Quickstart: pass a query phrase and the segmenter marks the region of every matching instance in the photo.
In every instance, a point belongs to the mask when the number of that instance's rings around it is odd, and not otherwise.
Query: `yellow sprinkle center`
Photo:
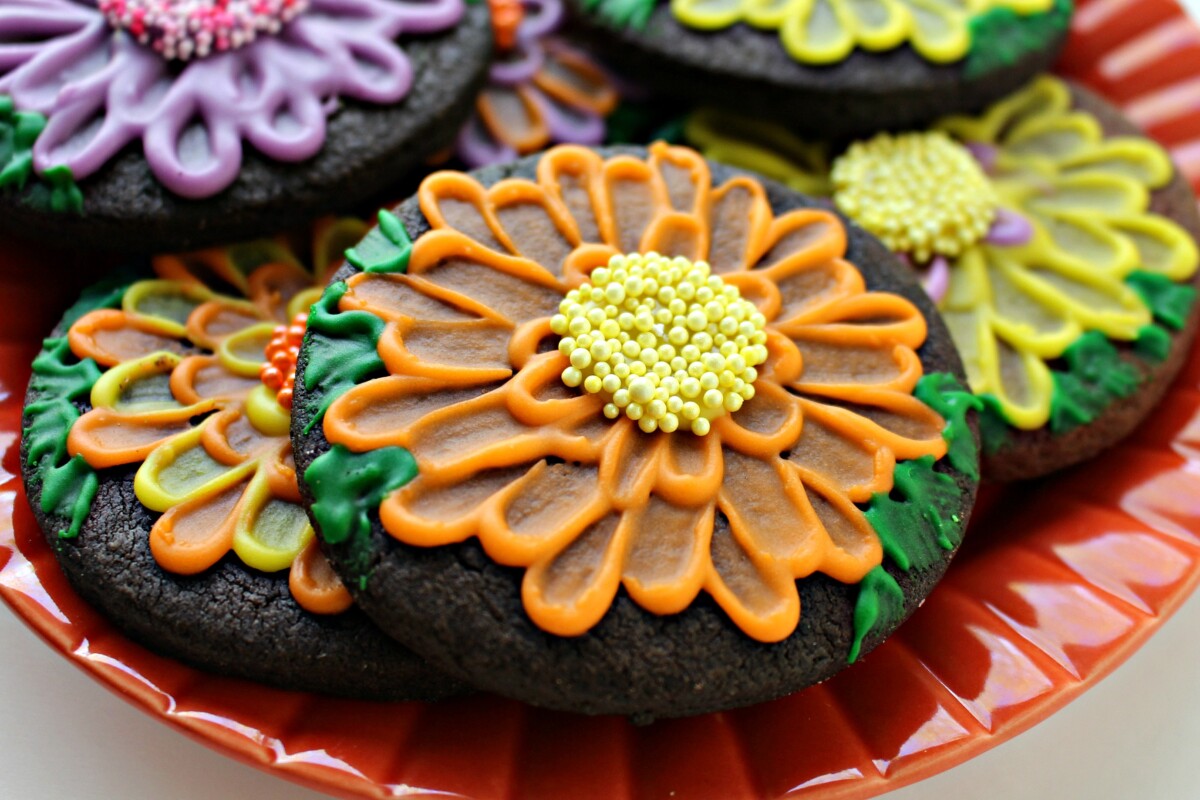
[[[755,394],[756,368],[767,359],[765,317],[731,285],[712,273],[707,263],[649,253],[612,256],[607,266],[594,269],[588,282],[569,292],[551,321],[551,329],[562,338],[558,348],[572,364],[561,373],[567,387],[583,387],[585,392],[607,396],[604,415],[613,420],[623,413],[647,433],[660,429],[669,433],[683,427],[700,436],[709,433],[712,420],[727,412],[735,412]]]
[[[854,143],[833,165],[834,200],[839,209],[881,240],[893,251],[909,254],[917,263],[926,263],[936,255],[955,257],[986,235],[995,218],[998,199],[994,187],[969,151],[940,131],[897,135],[881,134],[868,141]]]

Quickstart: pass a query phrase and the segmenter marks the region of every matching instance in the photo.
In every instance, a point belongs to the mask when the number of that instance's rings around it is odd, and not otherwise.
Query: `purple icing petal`
[[[531,80],[541,68],[544,62],[544,55],[539,42],[519,41],[515,52],[503,54],[503,57],[493,62],[489,69],[488,79],[491,84],[508,87],[512,87]]]
[[[995,146],[979,142],[966,142],[965,146],[981,167],[985,173],[991,174],[995,171],[998,154],[998,150]]]
[[[465,163],[472,168],[510,161],[517,157],[516,151],[492,138],[479,118],[477,114],[464,125],[457,138],[456,152]]]
[[[2,0],[0,14],[0,48],[0,92],[12,96],[17,109],[41,112],[48,118],[47,128],[34,146],[35,167],[39,172],[64,163],[79,180],[91,175],[128,144],[141,138],[147,161],[156,176],[169,190],[189,198],[209,197],[230,185],[240,170],[243,138],[272,159],[290,162],[308,159],[324,145],[327,116],[336,111],[343,96],[380,104],[396,103],[408,93],[413,81],[411,62],[395,40],[404,33],[432,33],[454,27],[465,12],[464,0],[311,0],[308,11],[289,23],[277,36],[263,36],[245,47],[189,62],[174,75],[164,60],[123,33],[111,31],[95,5],[64,0]]]
[[[948,290],[950,277],[950,266],[946,259],[939,255],[932,260],[921,279],[922,286],[927,294],[936,302],[941,302]]]
[[[988,244],[1000,246],[1018,246],[1026,244],[1032,239],[1034,231],[1031,223],[1022,215],[1009,209],[999,208],[994,221],[985,239]]]
[[[554,32],[559,28],[564,16],[562,0],[523,0],[524,16],[517,32],[518,39],[526,41],[532,41]]]
[[[600,144],[603,140],[606,128],[604,121],[598,115],[582,109],[566,107],[535,87],[531,87],[529,97],[542,113],[552,140],[556,142],[589,145]]]

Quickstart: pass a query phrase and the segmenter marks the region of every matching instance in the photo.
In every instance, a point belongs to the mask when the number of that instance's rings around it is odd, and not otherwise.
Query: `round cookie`
[[[702,0],[569,0],[584,36],[613,66],[663,95],[785,123],[799,135],[832,139],[863,137],[882,131],[925,126],[945,114],[978,111],[1052,66],[1065,41],[1073,6],[1072,0],[996,0],[967,4],[950,0],[857,3],[850,0],[814,0],[769,4],[748,0],[713,3]]]
[[[0,202],[0,227],[23,235],[115,250],[161,252],[253,238],[261,230],[281,230],[330,212],[353,210],[455,140],[487,71],[491,32],[487,7],[458,0],[303,0],[286,6],[298,11],[274,31],[268,25],[242,46],[210,44],[208,56],[199,55],[203,42],[179,43],[159,33],[170,26],[143,30],[126,24],[141,0],[101,0],[98,5],[70,0],[16,0],[0,9]],[[208,3],[192,3],[187,13],[204,14]]]
[[[312,272],[301,266],[302,239],[278,240],[154,259],[154,278],[127,274],[92,288],[68,311],[34,363],[23,419],[22,467],[28,499],[53,551],[76,590],[130,637],[154,651],[219,674],[250,679],[283,688],[375,699],[435,699],[464,689],[385,636],[357,609],[319,550],[301,507],[287,434],[289,415],[257,373],[270,380],[263,344],[285,313],[310,304],[340,250],[367,229],[360,221],[320,224],[313,237]]]
[[[978,453],[971,409],[979,404],[960,386],[960,365],[945,329],[915,281],[878,242],[792,191],[660,143],[647,150],[567,147],[472,174],[438,172],[357,246],[311,315],[296,382],[293,446],[310,515],[356,602],[386,630],[457,678],[538,705],[583,712],[628,714],[644,720],[731,708],[776,697],[825,679],[877,645],[920,603],[943,573],[961,538],[975,495]],[[602,318],[678,345],[639,341],[622,368],[613,349],[576,339],[593,309],[569,295],[590,275],[598,286],[588,299],[636,306]],[[635,303],[634,268],[678,298],[699,298],[669,330]],[[649,362],[673,365],[699,370],[642,397]],[[690,258],[667,267],[653,250]]]
[[[1044,76],[976,117],[953,117],[938,124],[933,131],[856,143],[831,162],[829,148],[804,143],[782,128],[705,110],[689,118],[686,138],[712,158],[746,168],[758,168],[799,189],[832,197],[837,206],[872,230],[883,232],[881,210],[903,200],[912,217],[884,239],[922,268],[963,356],[973,388],[988,404],[982,419],[985,476],[999,481],[1036,477],[1091,458],[1132,431],[1152,410],[1184,361],[1198,326],[1195,310],[1200,222],[1193,193],[1165,152],[1106,102],[1087,90]],[[945,238],[941,246],[908,234],[928,224]],[[880,179],[878,170],[886,164],[892,178]]]

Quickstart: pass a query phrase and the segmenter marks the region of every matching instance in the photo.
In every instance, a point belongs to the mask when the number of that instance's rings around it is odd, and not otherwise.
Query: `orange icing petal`
[[[606,244],[584,244],[574,250],[565,261],[563,267],[563,281],[566,286],[574,288],[586,281],[593,270],[599,267],[606,266],[612,256],[620,254],[614,247]]]
[[[173,395],[181,402],[190,404],[210,401],[223,404],[241,400],[261,383],[259,379],[238,375],[228,370],[216,356],[189,356],[181,361],[173,370],[170,377],[170,387]]]
[[[835,427],[844,434],[868,445],[886,448],[893,454],[895,460],[908,460],[920,458],[928,454],[939,459],[946,453],[946,443],[941,434],[945,423],[939,415],[911,395],[892,392],[876,392],[862,398],[862,403],[851,408],[827,405],[805,398],[798,399],[806,416],[811,413],[828,426]]]
[[[299,505],[304,502],[298,484],[290,439],[277,443],[275,451],[261,463],[260,468],[265,475],[271,496],[278,499]]]
[[[505,321],[510,326],[538,316],[550,316],[557,312],[563,293],[555,278],[543,268],[524,258],[495,256],[485,252],[473,253],[468,259],[449,248],[432,266],[413,271],[414,276],[462,297],[469,298]],[[446,237],[438,237],[437,241],[455,244]]]
[[[882,543],[863,513],[844,495],[820,477],[797,469],[805,486],[809,489],[808,498],[812,508],[820,520],[831,546],[826,548],[818,570],[837,580],[851,584],[860,582],[870,570],[882,563]]]
[[[188,318],[186,326],[188,338],[196,344],[215,351],[225,338],[263,320],[252,306],[233,304],[221,300],[205,302],[192,311]]]
[[[728,284],[737,287],[743,299],[753,303],[760,312],[770,321],[778,315],[782,302],[779,289],[767,274],[759,272],[737,272],[724,275],[722,280]]]
[[[714,526],[711,544],[711,562],[705,580],[705,588],[737,626],[752,638],[764,642],[782,641],[794,631],[800,617],[800,599],[794,580],[782,566],[769,560],[750,556],[734,538],[726,526]]]
[[[707,503],[718,494],[724,475],[724,462],[719,435],[696,436],[690,435],[665,435],[654,487],[655,493],[664,499],[679,506],[695,506]]]
[[[747,270],[755,258],[765,251],[773,215],[763,187],[758,182],[746,177],[735,177],[712,192],[708,214],[711,244],[707,259],[715,274],[725,274]]]
[[[792,319],[774,321],[773,326],[789,336],[812,339],[819,335],[822,339],[848,343],[872,345],[902,345],[916,349],[926,340],[927,325],[923,315],[910,301],[899,296],[876,292],[871,292],[841,299]]]
[[[615,240],[605,239],[599,223],[597,210],[604,205],[603,160],[597,153],[585,147],[568,145],[552,148],[539,159],[537,170],[537,181],[550,198],[562,205],[570,216],[578,241],[595,244],[604,243],[615,247]]]
[[[559,352],[549,352],[534,357],[526,367],[516,374],[503,390],[507,395],[507,408],[516,420],[528,426],[549,426],[572,420],[580,420],[598,415],[606,400],[600,396],[570,392],[561,382],[561,374],[571,363]]]
[[[508,365],[508,348],[511,332],[509,328],[484,320],[463,323],[441,322],[416,323],[403,330],[395,323],[388,323],[378,342],[377,351],[389,373],[429,377],[448,382],[469,382],[481,383],[502,380],[513,374]]]
[[[487,190],[470,176],[450,171],[441,171],[424,178],[417,192],[420,208],[432,229],[449,229],[460,234],[476,247],[482,246],[498,253],[514,253],[515,249],[497,220],[488,198]],[[414,270],[414,261],[428,235],[418,238],[410,262],[410,272]]]
[[[114,309],[99,309],[86,314],[72,325],[68,333],[68,340],[73,353],[80,359],[91,358],[102,366],[110,367],[157,352],[183,353],[185,347],[176,337],[166,332],[150,318]]]
[[[465,385],[412,376],[386,376],[354,387],[336,400],[327,410],[324,430],[329,441],[342,444],[357,452],[402,444],[408,440],[404,434],[407,428],[429,413],[477,397],[491,389],[489,384]]]
[[[707,214],[712,181],[708,163],[699,153],[688,148],[668,146],[660,141],[650,146],[649,166],[658,173],[658,178],[666,192],[669,206],[664,211],[672,209],[685,215],[701,217]],[[706,236],[708,226],[703,224]]]
[[[552,201],[541,186],[526,180],[511,179],[498,182],[487,191],[493,205],[496,217],[519,255],[541,266],[554,275],[561,275],[564,262],[574,247],[580,244],[578,233],[568,211],[560,204]]]
[[[800,438],[803,420],[802,410],[798,399],[774,382],[760,380],[755,383],[756,395],[733,414],[726,414],[713,420],[713,429],[720,437],[723,444],[745,454],[762,458],[772,458],[791,446]]]
[[[620,584],[622,560],[631,531],[632,522],[628,515],[609,514],[591,525],[574,541],[561,552],[529,567],[522,582],[522,598],[525,609],[535,624],[543,630],[558,636],[576,636],[584,634],[600,620],[608,610]]]
[[[404,531],[402,541],[415,546],[430,547],[463,541],[477,533],[480,518],[489,499],[518,479],[528,471],[527,464],[503,469],[487,470],[458,482],[434,484],[421,475],[404,487],[386,497],[380,506],[380,519],[387,531]]]
[[[803,361],[801,353],[795,342],[774,329],[766,328],[768,357],[766,362],[759,367],[760,381],[768,381],[784,385],[794,382],[802,375]]]
[[[616,106],[619,100],[619,94],[607,75],[586,56],[557,44],[547,49],[545,60],[542,67],[533,77],[534,84],[549,96],[568,106],[585,110],[602,117],[607,116]]]
[[[653,168],[644,161],[632,156],[617,156],[604,162],[602,175],[605,189],[605,202],[595,209],[604,241],[627,253],[638,252],[646,229],[659,215],[670,211],[670,201],[666,187]]]
[[[153,270],[160,278],[185,282],[199,283],[207,287],[219,287],[223,283],[233,287],[244,296],[248,293],[248,283],[241,271],[236,268],[230,259],[226,248],[212,248],[205,250],[183,254],[167,254],[153,257]]]
[[[477,111],[484,124],[495,138],[522,156],[543,148],[550,142],[550,134],[544,116],[527,87],[520,85],[512,88],[490,85],[479,94],[476,103]]]
[[[636,603],[653,613],[661,615],[679,613],[688,607],[702,589],[710,565],[709,554],[714,512],[714,504],[680,508],[653,495],[644,507],[637,511],[627,511],[625,516],[630,517],[630,538],[622,572],[622,583]]]
[[[866,441],[862,438],[863,428],[850,417],[828,413],[828,407],[818,403],[806,403],[804,429],[799,441],[792,447],[788,459],[803,470],[805,475],[818,475],[828,485],[854,502],[868,502],[874,493],[890,491],[896,460],[891,450],[873,441]]]
[[[860,343],[864,337],[854,337],[848,342],[840,336],[849,326],[805,327],[802,336],[793,337],[803,360],[803,369],[799,379],[789,384],[804,394],[815,394],[841,398],[852,402],[867,389],[888,389],[910,394],[923,373],[920,359],[911,348],[899,345],[889,347],[885,344]]]
[[[352,607],[352,598],[321,551],[318,542],[314,536],[293,562],[289,572],[289,588],[292,595],[300,606],[311,613],[324,615],[341,613]]]
[[[284,441],[283,437],[266,436],[258,431],[239,409],[229,409],[218,414],[208,420],[201,435],[201,443],[207,453],[219,462],[228,466],[235,466],[252,459],[275,454]]]
[[[541,460],[524,476],[495,495],[484,506],[479,517],[479,538],[488,555],[497,563],[510,566],[527,565],[559,551],[610,510],[611,505],[597,484],[597,468],[559,464],[551,466]]]
[[[151,551],[159,565],[169,572],[187,575],[200,573],[219,561],[231,548],[243,494],[247,481],[243,481],[228,488],[216,496],[205,495],[171,507],[155,523],[150,533]]]
[[[658,478],[658,464],[664,442],[662,436],[650,436],[642,434],[634,423],[626,417],[622,417],[613,423],[611,432],[606,439],[604,449],[600,458],[600,484],[604,487],[613,506],[619,509],[629,509],[646,502]]]
[[[509,342],[508,355],[510,363],[515,370],[524,369],[534,357],[538,355],[543,344],[548,341],[553,341],[555,335],[551,332],[549,316],[529,321],[520,326],[512,335]]]
[[[190,428],[192,418],[211,409],[211,404],[145,412],[123,413],[104,408],[93,408],[72,424],[67,443],[68,451],[72,456],[81,454],[90,466],[99,469],[144,461],[156,447],[171,437]]]
[[[654,252],[671,257],[681,256],[695,262],[703,259],[709,247],[707,226],[701,223],[699,219],[693,215],[675,212],[666,214],[657,218],[646,231],[638,251],[643,253]]]
[[[769,320],[803,320],[811,318],[825,319],[824,310],[841,299],[861,295],[865,290],[863,278],[856,268],[844,260],[834,259],[805,265],[801,260],[787,261],[769,269],[750,273],[756,275],[761,275],[775,286],[780,297],[780,304],[775,313],[767,315]]]
[[[285,263],[270,263],[257,267],[248,277],[249,297],[264,319],[273,320],[279,323],[286,323],[290,321],[287,311],[288,305],[294,296],[312,287],[313,279],[311,275],[297,265]]]
[[[830,212],[814,209],[800,209],[788,213],[772,222],[762,242],[762,247],[752,258],[756,269],[765,269],[773,266],[786,264],[789,269],[803,269],[844,256],[847,244],[846,231],[839,219]]]
[[[412,275],[391,273],[381,274],[363,272],[352,277],[347,281],[348,289],[338,304],[341,311],[363,310],[390,321],[404,322],[421,321],[466,321],[486,318],[503,325],[504,318],[476,300]]]

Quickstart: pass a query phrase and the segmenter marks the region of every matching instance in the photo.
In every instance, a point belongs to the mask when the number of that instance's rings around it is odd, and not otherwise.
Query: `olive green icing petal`
[[[983,409],[983,401],[968,390],[953,375],[946,373],[931,373],[925,375],[919,380],[914,394],[919,400],[935,410],[947,422],[942,434],[948,446],[947,457],[952,466],[973,480],[979,480],[979,454],[978,447],[967,420],[968,412]]]
[[[1150,309],[1157,320],[1172,329],[1178,331],[1184,327],[1195,303],[1197,294],[1194,286],[1187,284],[1178,284],[1163,275],[1144,271],[1134,271],[1124,281],[1135,290]]]
[[[1161,326],[1156,324],[1150,324],[1139,329],[1137,338],[1134,343],[1135,352],[1148,361],[1154,363],[1162,363],[1167,359],[1171,346],[1171,337],[1169,332]]]
[[[951,550],[960,542],[961,520],[957,513],[960,503],[961,490],[953,477],[933,470],[934,460],[931,455],[898,464],[894,473],[894,485],[891,493],[876,493],[871,499],[865,514],[868,521],[879,535],[885,555],[903,570],[926,569],[941,561],[940,550]]]
[[[994,395],[986,394],[977,395],[983,403],[978,417],[981,439],[984,451],[988,455],[993,455],[1003,448],[1010,439],[1013,427],[1011,423],[1005,416],[1001,404]]]
[[[330,405],[349,389],[375,373],[382,373],[384,366],[375,348],[385,324],[381,318],[364,311],[338,312],[338,304],[348,288],[345,282],[338,281],[326,289],[320,300],[311,307],[306,335],[307,365],[304,374],[305,389],[312,394],[308,406],[312,416],[304,430],[306,434],[319,422]]]
[[[406,271],[411,254],[412,242],[401,220],[389,211],[381,209],[378,213],[378,225],[370,230],[361,242],[345,251],[345,256],[348,261],[360,270],[376,273],[390,273]]]
[[[992,71],[1013,65],[1028,54],[1046,49],[1069,25],[1073,9],[1073,0],[1056,0],[1053,8],[1039,14],[1021,15],[1009,8],[1000,5],[970,19],[971,45],[964,66],[966,78],[975,78]]]
[[[585,0],[584,5],[585,9],[596,14],[601,18],[613,25],[633,28],[639,30],[644,30],[659,0]]]
[[[904,593],[892,575],[881,566],[877,566],[865,576],[860,585],[860,591],[854,611],[854,622],[855,636],[846,662],[853,664],[858,658],[864,639],[872,632],[877,629],[887,630],[895,627],[902,620],[904,611]]]
[[[1063,352],[1068,371],[1054,371],[1052,375],[1055,386],[1051,402],[1050,426],[1053,433],[1062,433],[1092,421],[1113,401],[1130,396],[1137,388],[1141,381],[1138,371],[1130,364],[1122,360],[1116,348],[1098,331],[1090,331],[1082,336]]]
[[[143,273],[130,266],[124,266],[116,270],[108,277],[84,289],[80,296],[72,306],[64,313],[61,324],[64,329],[68,328],[86,314],[101,308],[119,308],[128,286],[143,277]]]
[[[72,538],[77,537],[88,515],[98,489],[98,476],[81,455],[77,455],[65,464],[45,470],[42,476],[41,510],[46,514],[71,520],[67,528],[56,531],[59,538]]]
[[[387,495],[411,481],[417,474],[416,461],[407,449],[396,447],[387,447],[356,454],[340,444],[315,459],[305,472],[304,477],[315,499],[312,509],[321,536],[327,543],[337,545],[349,544],[350,553],[345,565],[358,579],[360,587],[364,586],[369,566],[371,525],[369,513],[377,508]]]

